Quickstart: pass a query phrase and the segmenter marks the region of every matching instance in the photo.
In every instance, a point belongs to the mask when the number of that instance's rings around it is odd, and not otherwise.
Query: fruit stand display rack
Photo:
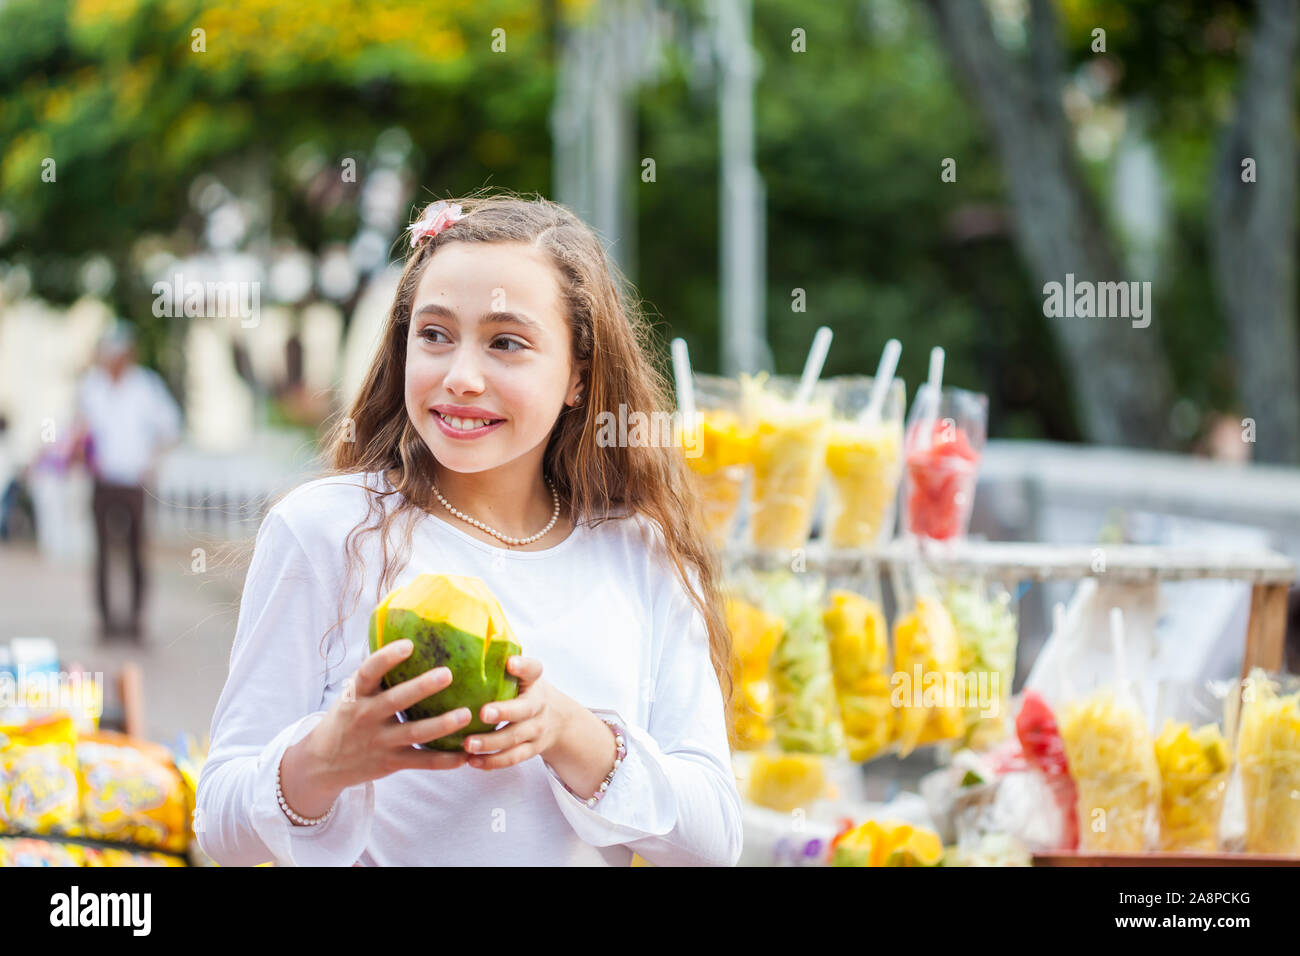
[[[1296,579],[1296,564],[1284,555],[1271,551],[1229,552],[1166,546],[1129,545],[1065,546],[1036,543],[964,541],[938,544],[897,540],[876,552],[830,550],[813,544],[792,558],[791,553],[742,548],[734,552],[735,559],[756,570],[788,568],[795,562],[801,570],[846,576],[875,574],[881,566],[896,570],[916,560],[939,576],[981,575],[1004,582],[1070,580],[1093,577],[1129,584],[1145,584],[1155,588],[1162,582],[1201,579],[1246,581],[1252,585],[1251,604],[1242,667],[1243,678],[1256,666],[1272,672],[1283,668],[1288,589]]]
[[[1288,591],[1296,579],[1297,565],[1285,555],[1270,551],[1232,552],[1181,547],[1120,544],[1069,546],[1036,543],[975,541],[927,542],[899,539],[875,551],[845,551],[828,549],[815,541],[800,552],[776,552],[743,547],[728,551],[728,560],[758,570],[792,569],[847,577],[875,575],[887,568],[896,581],[902,568],[917,562],[940,577],[982,576],[1007,583],[1092,579],[1157,588],[1164,582],[1202,579],[1244,581],[1252,586],[1241,673],[1244,679],[1255,666],[1274,673],[1284,668]],[[1240,853],[1192,854],[1151,851],[1139,854],[1080,852],[1035,854],[1035,866],[1095,866],[1300,865],[1300,858]]]

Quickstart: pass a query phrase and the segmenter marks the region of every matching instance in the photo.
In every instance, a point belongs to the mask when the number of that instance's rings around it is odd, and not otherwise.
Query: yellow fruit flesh
[[[747,470],[752,460],[755,435],[754,429],[744,425],[736,413],[727,409],[699,410],[699,428],[693,436],[681,435],[680,442],[686,454],[686,461],[698,490],[704,514],[705,525],[712,545],[719,550],[724,548],[741,505]]]
[[[686,459],[691,468],[701,475],[711,475],[719,470],[733,466],[746,465],[751,463],[756,435],[754,429],[745,427],[736,413],[723,409],[699,410],[699,429],[695,437],[698,442]]]
[[[830,433],[831,407],[825,396],[816,396],[803,406],[796,406],[765,386],[766,375],[755,377],[742,376],[741,389],[746,420],[758,423],[753,452],[753,499],[750,519],[752,542],[755,547],[783,549],[803,547],[807,541],[819,486],[825,469],[826,451]]]
[[[784,754],[774,755],[760,753],[755,755],[750,772],[748,796],[752,803],[783,812],[790,812],[797,808],[806,806],[822,794],[826,784],[822,759],[815,755]]]
[[[810,528],[828,433],[827,420],[803,417],[786,420],[769,420],[760,423],[754,475],[753,541],[758,548],[796,548],[805,545]]]
[[[1075,780],[1078,798],[1077,805],[1081,849],[1114,852],[1139,852],[1144,849],[1144,828],[1148,809],[1161,790],[1154,748],[1144,717],[1131,700],[1112,691],[1103,690],[1066,706],[1060,728],[1071,775]]]
[[[868,427],[838,420],[832,427],[828,442],[826,463],[834,491],[828,534],[830,546],[838,548],[871,547],[889,534],[893,506],[901,473],[901,424],[888,422]]]
[[[1210,723],[1192,732],[1189,724],[1168,720],[1154,743],[1156,759],[1161,778],[1161,849],[1184,851],[1212,851],[1218,848],[1218,828],[1229,770],[1226,743],[1217,726]]]
[[[935,832],[893,820],[868,820],[841,836],[837,844],[833,858],[838,864],[876,867],[885,866],[935,866],[943,857],[943,843]]]
[[[886,625],[879,605],[854,592],[835,590],[830,593],[830,606],[823,613],[823,622],[829,635],[836,691],[850,757],[854,761],[865,761],[883,751],[892,740],[894,716],[890,698]]]
[[[736,683],[733,748],[740,750],[755,749],[772,738],[773,695],[768,674],[771,655],[784,630],[781,620],[738,598],[728,597],[724,603],[728,627],[733,636],[735,657],[732,673]]]
[[[1300,693],[1279,695],[1277,685],[1255,670],[1244,691],[1236,757],[1241,771],[1247,825],[1246,848],[1251,852],[1300,855]]]
[[[907,678],[901,706],[896,714],[899,755],[905,756],[918,746],[961,737],[964,731],[964,715],[959,700],[949,706],[949,683],[960,670],[960,655],[955,628],[950,615],[942,604],[923,596],[918,596],[914,610],[900,618],[895,628],[895,669]]]
[[[378,647],[384,646],[383,632],[387,610],[408,610],[431,619],[436,619],[466,633],[484,635],[480,669],[485,670],[489,649],[494,640],[515,640],[499,602],[481,579],[465,575],[421,574],[408,584],[389,593],[377,608],[376,629]]]
[[[376,641],[375,651],[384,646],[384,631],[386,620],[386,613],[389,603],[397,592],[397,589],[389,593],[378,606],[375,613]]]

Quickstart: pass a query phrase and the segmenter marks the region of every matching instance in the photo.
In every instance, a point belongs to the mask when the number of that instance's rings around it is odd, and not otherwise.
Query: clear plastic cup
[[[1146,849],[1148,820],[1158,791],[1158,783],[1143,774],[1095,773],[1075,777],[1077,800],[1076,806],[1079,834],[1079,849],[1088,852],[1139,853]]]
[[[1209,683],[1163,680],[1158,684],[1156,718],[1159,731],[1153,742],[1161,783],[1159,811],[1160,849],[1167,851],[1215,853],[1219,845],[1219,827],[1232,763],[1230,742],[1224,730],[1224,700]]]
[[[1160,778],[1149,730],[1134,685],[1104,687],[1087,696],[1067,703],[1062,710],[1060,729],[1072,778],[1076,784],[1080,849],[1110,852],[1140,852],[1146,848],[1146,825],[1160,794]]]
[[[1300,750],[1282,751],[1274,750],[1262,759],[1251,757],[1242,758],[1239,763],[1247,820],[1246,847],[1247,852],[1300,856]]]
[[[1219,827],[1226,792],[1228,773],[1218,774],[1162,772],[1159,813],[1160,829],[1160,849],[1165,851],[1215,853],[1219,845]]]
[[[922,384],[908,418],[905,445],[906,476],[904,517],[906,532],[919,537],[946,540],[964,536],[968,529],[980,461],[985,443],[987,422],[987,395],[951,387],[941,389],[937,410],[927,398],[930,387]]]
[[[826,458],[830,505],[826,535],[829,547],[847,549],[870,549],[889,540],[893,534],[898,485],[902,470],[903,420],[905,385],[901,379],[895,378],[888,389],[878,420],[867,424],[861,421],[861,413],[867,407],[874,379],[868,376],[841,376],[828,380],[834,391],[834,411]]]
[[[1292,855],[1300,855],[1300,679],[1293,675],[1266,675],[1256,670],[1243,683],[1236,739],[1236,757],[1241,779],[1246,821],[1246,848],[1247,852]]]
[[[751,471],[756,431],[742,419],[739,382],[720,376],[695,373],[693,377],[696,407],[699,417],[698,430],[682,443],[688,464],[694,475],[703,505],[707,532],[715,549],[724,550],[728,544],[745,496],[746,484]]]
[[[810,401],[798,407],[793,402],[798,386],[798,378],[761,374],[755,378],[743,377],[741,387],[746,420],[755,424],[757,431],[753,459],[753,491],[749,527],[750,543],[754,548],[790,550],[807,545],[824,471],[831,423],[833,391],[827,382],[816,382]]]

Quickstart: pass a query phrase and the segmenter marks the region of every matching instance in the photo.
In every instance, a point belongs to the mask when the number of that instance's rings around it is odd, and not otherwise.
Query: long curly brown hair
[[[628,409],[649,411],[674,408],[673,387],[648,357],[663,350],[629,282],[607,256],[598,236],[570,210],[543,197],[481,192],[457,199],[465,218],[414,248],[407,258],[381,341],[352,407],[332,423],[326,439],[328,474],[383,473],[392,490],[370,489],[368,515],[346,536],[347,578],[340,596],[339,619],[327,634],[341,626],[354,568],[361,563],[360,540],[366,533],[379,533],[384,561],[374,598],[377,603],[393,586],[394,578],[409,559],[412,528],[419,517],[438,506],[432,492],[434,457],[408,416],[404,396],[406,349],[414,295],[425,266],[448,243],[524,242],[544,253],[555,268],[570,331],[574,368],[584,370],[583,403],[561,411],[544,452],[543,469],[575,522],[593,528],[619,514],[639,513],[657,522],[664,546],[680,580],[707,625],[712,664],[722,689],[729,735],[732,731],[733,649],[720,595],[721,561],[705,536],[705,522],[680,448],[639,442],[622,448],[597,445],[597,420],[602,410]],[[390,553],[390,528],[402,523],[401,544]],[[383,499],[396,495],[396,508],[387,508]],[[694,571],[700,588],[693,587],[687,569]]]

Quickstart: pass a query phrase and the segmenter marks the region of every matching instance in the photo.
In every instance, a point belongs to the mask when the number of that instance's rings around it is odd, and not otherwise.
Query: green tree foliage
[[[549,180],[549,147],[545,119],[552,93],[554,17],[580,13],[587,3],[536,4],[520,0],[463,0],[376,2],[333,0],[310,4],[255,0],[232,4],[186,0],[16,0],[0,7],[0,207],[9,219],[0,256],[29,266],[40,294],[64,300],[77,294],[75,266],[88,252],[106,253],[124,267],[132,243],[149,234],[162,234],[179,254],[195,243],[200,221],[191,208],[188,194],[197,174],[268,158],[274,229],[314,249],[329,239],[350,239],[357,225],[357,185],[342,181],[341,162],[353,157],[360,178],[382,130],[400,125],[416,144],[416,181],[441,193],[473,189],[491,180],[522,190],[545,189]],[[116,288],[117,305],[139,304],[140,289]],[[42,180],[43,161],[55,160],[56,182]]]
[[[999,168],[978,118],[953,86],[923,11],[901,2],[809,4],[793,0],[763,0],[755,4],[754,41],[762,62],[756,98],[757,163],[767,186],[768,335],[779,374],[798,374],[817,326],[826,324],[836,332],[825,374],[872,374],[886,339],[896,336],[905,346],[899,370],[911,394],[926,375],[930,347],[943,344],[947,352],[947,382],[989,393],[991,425],[998,436],[1078,438],[1068,396],[1060,386],[1060,363],[1042,319],[1041,303],[1009,241]],[[641,291],[691,344],[692,359],[705,369],[718,368],[717,208],[718,200],[716,96],[703,82],[697,61],[682,57],[675,77],[642,97],[642,155],[657,158],[657,183],[640,184]],[[792,289],[805,289],[807,312],[792,312]],[[956,182],[941,181],[943,159],[956,159]],[[803,29],[807,52],[793,52],[792,30]]]
[[[0,7],[0,261],[27,266],[41,296],[64,302],[78,294],[78,269],[89,254],[107,255],[117,269],[114,308],[148,320],[149,293],[137,278],[140,250],[162,243],[179,256],[199,246],[203,219],[190,198],[197,176],[216,173],[236,185],[251,167],[269,188],[272,233],[315,251],[357,232],[359,187],[338,175],[342,159],[354,157],[362,180],[386,131],[400,126],[412,141],[411,179],[426,197],[488,185],[547,193],[551,182],[550,108],[555,89],[556,23],[580,19],[593,0],[398,0],[394,2],[249,0],[234,5],[196,0],[12,0]],[[948,351],[947,381],[990,393],[992,432],[1003,437],[1080,437],[1036,290],[1010,243],[1003,176],[979,117],[956,87],[922,8],[904,0],[819,3],[755,0],[754,35],[761,67],[756,100],[757,160],[767,187],[767,327],[778,372],[796,374],[818,324],[837,332],[826,374],[870,373],[887,337],[905,343],[901,369],[911,392],[924,376],[929,347],[941,343]],[[1240,0],[1191,5],[1150,0],[1062,0],[1063,43],[1072,72],[1113,71],[1104,102],[1145,108],[1173,217],[1163,256],[1175,279],[1157,289],[1163,337],[1178,392],[1203,409],[1230,407],[1235,394],[1222,320],[1213,306],[1204,236],[1215,126],[1230,114],[1241,39],[1252,5]],[[701,369],[717,369],[718,261],[717,98],[705,60],[690,46],[678,46],[665,81],[643,91],[637,103],[640,144],[627,180],[638,196],[640,291],[674,333],[686,335]],[[1109,188],[1109,158],[1088,165],[1095,189]],[[678,20],[702,29],[703,3],[678,7]],[[1108,31],[1104,59],[1089,48],[1096,26]],[[656,183],[640,182],[642,157],[656,159]],[[795,288],[805,290],[807,312],[790,310]],[[57,183],[41,180],[46,158],[56,161]],[[493,52],[494,29],[505,29],[506,52]],[[794,29],[804,30],[806,53],[791,49]],[[947,158],[955,159],[956,182],[940,178]]]

